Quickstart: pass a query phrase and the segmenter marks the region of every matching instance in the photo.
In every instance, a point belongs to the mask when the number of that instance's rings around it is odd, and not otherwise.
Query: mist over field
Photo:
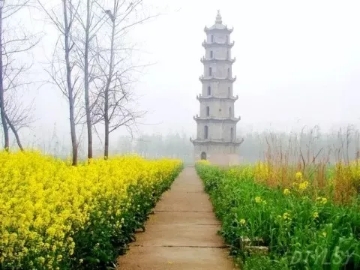
[[[132,106],[147,112],[130,131],[121,127],[110,135],[110,153],[114,154],[135,152],[147,157],[179,157],[189,162],[193,162],[193,147],[189,139],[196,134],[196,124],[192,117],[199,113],[199,103],[196,99],[202,88],[198,77],[204,72],[200,59],[205,53],[201,44],[205,38],[204,27],[214,24],[217,10],[221,12],[224,24],[235,28],[230,38],[236,42],[231,53],[237,58],[232,71],[237,77],[234,87],[234,94],[239,96],[235,109],[235,115],[242,117],[237,126],[237,136],[245,139],[240,148],[240,154],[243,161],[252,162],[262,157],[268,146],[266,139],[271,137],[274,132],[286,143],[295,133],[299,138],[303,127],[308,134],[316,125],[314,137],[319,133],[321,138],[314,139],[314,152],[328,153],[328,149],[345,149],[346,129],[351,125],[351,143],[348,147],[350,159],[355,157],[358,143],[360,85],[360,34],[358,27],[360,20],[358,13],[360,6],[359,1],[302,1],[297,3],[289,1],[258,1],[236,2],[228,0],[220,1],[197,1],[153,0],[144,4],[143,9],[150,14],[162,14],[157,17],[138,25],[130,30],[123,44],[135,46],[131,54],[131,64],[146,66],[133,73],[134,77],[131,89],[136,101]],[[25,33],[36,34],[40,41],[28,51],[16,55],[15,62],[28,64],[30,68],[21,78],[25,83],[17,89],[16,102],[34,106],[29,112],[33,120],[27,127],[20,130],[19,135],[25,147],[38,149],[57,156],[66,157],[71,155],[71,148],[68,103],[49,77],[48,68],[60,35],[41,8],[27,8],[3,23],[4,34]],[[99,124],[94,131],[94,156],[101,156],[103,152],[103,125]],[[86,158],[86,124],[78,124],[79,158]],[[46,6],[61,10],[56,1],[47,1]],[[10,133],[11,145],[16,148],[15,137]],[[104,9],[110,8],[110,2],[105,4]],[[303,135],[302,144],[306,149],[306,143]]]

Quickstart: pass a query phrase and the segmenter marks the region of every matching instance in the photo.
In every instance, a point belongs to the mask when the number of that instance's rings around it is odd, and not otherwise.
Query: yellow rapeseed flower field
[[[36,152],[14,153],[0,152],[0,269],[67,269],[71,260],[86,261],[86,258],[74,258],[77,233],[96,224],[112,230],[116,236],[122,227],[126,225],[129,212],[141,212],[141,207],[148,207],[155,193],[160,193],[169,186],[174,177],[181,169],[182,163],[178,160],[146,160],[137,156],[122,156],[113,158],[106,161],[101,159],[96,160],[73,167],[63,161],[48,157]],[[100,248],[101,242],[96,244]],[[97,247],[89,247],[93,250]]]

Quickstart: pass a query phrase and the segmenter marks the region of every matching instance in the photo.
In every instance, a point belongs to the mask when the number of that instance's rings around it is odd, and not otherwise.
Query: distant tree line
[[[321,133],[317,127],[297,133],[285,133],[267,131],[261,132],[250,132],[243,135],[244,141],[240,148],[239,154],[245,163],[252,163],[266,158],[270,155],[288,158],[292,161],[297,161],[302,160],[309,162],[323,160],[321,161],[332,163],[341,160],[347,162],[359,158],[359,150],[360,140],[359,131],[350,126],[345,129],[330,133]],[[194,163],[193,146],[188,135],[184,133],[172,133],[165,135],[156,134],[150,135],[143,135],[133,139],[129,137],[119,137],[117,145],[113,150],[113,154],[119,154],[136,153],[148,158],[157,158],[162,157],[179,158],[188,163]]]

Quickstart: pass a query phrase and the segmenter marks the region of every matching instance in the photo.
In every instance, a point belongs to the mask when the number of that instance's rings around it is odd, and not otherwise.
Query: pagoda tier
[[[227,145],[225,144],[232,145],[241,145],[244,140],[245,139],[238,140],[240,139],[235,139],[232,141],[223,140],[207,139],[194,139],[190,138],[190,140],[192,143],[199,144],[216,144]]]
[[[204,77],[203,75],[199,77],[199,79],[201,82],[210,81],[228,81],[232,82],[232,83],[236,81],[236,76],[232,78],[228,77],[222,78],[212,76]]]
[[[233,32],[233,28],[229,28],[225,25],[219,24],[215,24],[215,25],[209,28],[207,27],[204,28],[205,33],[209,33],[218,32],[225,32],[229,33],[229,34]]]
[[[210,58],[211,59],[203,57],[199,60],[203,63],[208,63],[221,62],[225,62],[230,63],[232,64],[236,62],[236,58],[231,59],[225,58],[226,59]]]
[[[216,122],[234,122],[236,123],[240,121],[241,119],[240,115],[239,117],[210,117],[212,116],[206,117],[200,117],[197,115],[193,117],[194,120],[198,122],[198,121],[202,121],[211,122],[211,121]]]
[[[216,97],[212,95],[208,96],[202,96],[201,94],[196,96],[197,100],[231,100],[235,101],[238,100],[238,95],[236,96],[220,97]]]
[[[205,27],[204,30],[206,33],[217,32],[225,32],[230,33],[234,30],[233,29],[229,29],[227,26],[222,23],[222,18],[219,11],[218,12],[215,23],[212,27],[208,28],[209,27]]]
[[[231,42],[233,43],[225,42],[219,42],[213,41],[215,42],[210,42],[204,41],[202,44],[203,47],[205,48],[218,47],[222,47],[224,46],[228,48],[232,48],[234,45],[235,41]]]

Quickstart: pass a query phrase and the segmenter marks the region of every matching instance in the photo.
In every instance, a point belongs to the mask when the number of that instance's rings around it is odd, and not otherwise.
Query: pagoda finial
[[[219,11],[218,9],[215,23],[218,24],[222,24],[222,18],[220,13],[220,9]]]

